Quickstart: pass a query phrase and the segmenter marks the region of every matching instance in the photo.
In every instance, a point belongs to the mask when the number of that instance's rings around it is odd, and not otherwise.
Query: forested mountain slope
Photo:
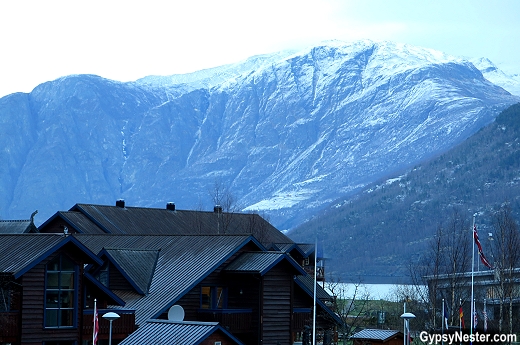
[[[445,225],[455,210],[465,216],[467,223],[471,225],[473,213],[477,213],[476,221],[484,234],[490,226],[493,210],[507,201],[520,223],[520,104],[516,104],[503,111],[495,121],[451,150],[427,162],[373,184],[353,198],[339,200],[323,214],[297,228],[288,234],[295,240],[311,241],[317,236],[323,244],[326,256],[330,258],[327,265],[334,275],[341,275],[346,279],[356,279],[360,277],[367,281],[401,281],[407,277],[408,264],[416,260],[421,252],[427,249],[428,240],[433,236],[438,226]],[[471,241],[471,230],[468,226],[468,241]]]

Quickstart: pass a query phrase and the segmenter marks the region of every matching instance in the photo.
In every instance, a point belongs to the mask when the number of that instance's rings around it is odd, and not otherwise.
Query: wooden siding
[[[284,262],[276,266],[263,276],[262,324],[262,345],[292,345],[291,332],[292,326],[291,322],[292,314],[291,298],[292,294],[292,275],[287,273],[292,271],[288,263]]]
[[[69,224],[62,219],[62,218],[58,217],[53,220],[47,224],[45,228],[39,229],[39,232],[44,233],[62,233],[64,232],[64,228],[67,227],[68,231],[69,234],[73,233],[77,233]]]
[[[118,269],[111,263],[109,263],[109,271],[108,269],[109,277],[109,288],[113,290],[135,290],[133,287]]]
[[[15,343],[19,342],[19,328],[20,312],[0,312],[0,343]]]
[[[238,344],[234,341],[233,341],[227,336],[220,331],[217,331],[213,333],[200,343],[200,345],[214,345],[216,341],[217,342],[220,341],[222,345],[234,345]]]
[[[246,344],[258,344],[260,312],[259,306],[260,300],[260,277],[249,274],[226,274],[221,271],[243,251],[248,251],[256,249],[253,245],[249,244],[240,251],[234,255],[175,303],[184,308],[186,321],[218,321],[239,339]],[[218,316],[204,312],[199,312],[200,304],[201,286],[221,286],[227,288],[227,309],[229,309],[229,313],[222,313]],[[238,309],[243,311],[246,309],[251,311],[246,314],[236,314],[232,312]],[[244,320],[236,320],[237,315],[243,315],[248,319]],[[165,312],[161,317],[166,320],[167,316]],[[250,327],[245,327],[244,322],[248,323]]]
[[[82,296],[82,288],[81,279],[77,279],[79,285],[75,288],[78,300],[78,307],[76,316],[77,320],[77,327],[63,328],[59,329],[53,328],[44,328],[45,270],[45,265],[63,251],[58,251],[24,274],[21,279],[23,292],[22,303],[21,330],[21,342],[25,344],[41,344],[42,341],[74,341],[79,340],[79,328],[82,322],[81,316]],[[82,277],[83,263],[78,261],[71,257],[80,268],[79,275]]]

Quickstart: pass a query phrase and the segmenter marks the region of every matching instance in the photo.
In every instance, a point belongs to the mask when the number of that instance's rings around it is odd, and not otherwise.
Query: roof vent
[[[166,205],[166,209],[168,210],[175,211],[175,203],[173,202],[168,202]]]
[[[125,203],[124,199],[120,199],[116,200],[116,207],[125,208]]]
[[[222,206],[218,205],[214,206],[214,213],[216,213],[221,214],[222,212]]]

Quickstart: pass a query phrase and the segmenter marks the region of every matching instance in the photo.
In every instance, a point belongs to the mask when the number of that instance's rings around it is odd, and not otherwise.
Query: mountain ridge
[[[0,116],[7,124],[2,126],[6,137],[17,137],[25,143],[5,142],[2,160],[14,162],[0,174],[8,177],[0,184],[4,197],[0,202],[1,217],[21,218],[39,208],[39,217],[45,217],[79,202],[110,204],[122,197],[131,205],[158,206],[173,200],[182,208],[196,208],[211,198],[207,195],[216,181],[232,192],[242,210],[264,212],[279,229],[290,229],[341,195],[352,193],[377,178],[443,151],[468,137],[493,119],[500,109],[519,100],[490,82],[469,62],[407,45],[385,45],[364,41],[349,45],[337,42],[329,46],[318,46],[301,53],[281,53],[285,58],[256,57],[260,62],[257,68],[227,69],[226,75],[212,78],[207,71],[180,84],[154,83],[152,79],[123,83],[85,75],[66,77],[40,85],[27,95],[6,96],[0,99]]]

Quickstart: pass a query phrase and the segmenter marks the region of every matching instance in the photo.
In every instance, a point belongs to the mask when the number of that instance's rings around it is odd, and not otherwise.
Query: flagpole
[[[97,299],[94,299],[94,305],[93,322],[93,330],[92,341],[93,345],[96,345],[97,335],[96,329],[97,317],[96,318],[97,310]]]
[[[443,297],[442,302],[442,311],[441,330],[442,330],[441,333],[443,336],[444,332],[444,327],[446,315],[445,314],[445,304],[444,306],[445,301]],[[444,337],[442,337],[442,345],[444,344]]]
[[[471,231],[472,233],[472,262],[471,283],[471,298],[470,327],[470,337],[473,333],[473,319],[474,307],[473,303],[474,297],[474,258],[475,238],[475,222],[476,212],[473,216],[473,226]]]
[[[473,325],[475,329],[476,329],[478,322],[477,312],[476,307],[476,300],[475,298],[473,302],[474,308],[474,313],[473,315],[474,325]]]
[[[483,311],[484,309],[483,313],[484,317],[483,324],[484,322],[483,326],[484,332],[487,332],[487,315],[486,304],[486,300],[484,297],[484,306]]]
[[[315,345],[316,343],[316,307],[317,279],[317,254],[318,256],[317,249],[317,237],[315,240],[315,244],[314,265],[314,284],[313,305],[313,321],[312,344]]]
[[[404,343],[407,344],[406,331],[406,320],[403,324]],[[405,300],[403,306],[403,314],[407,313],[406,312],[406,303],[408,298],[409,297],[405,296]]]

